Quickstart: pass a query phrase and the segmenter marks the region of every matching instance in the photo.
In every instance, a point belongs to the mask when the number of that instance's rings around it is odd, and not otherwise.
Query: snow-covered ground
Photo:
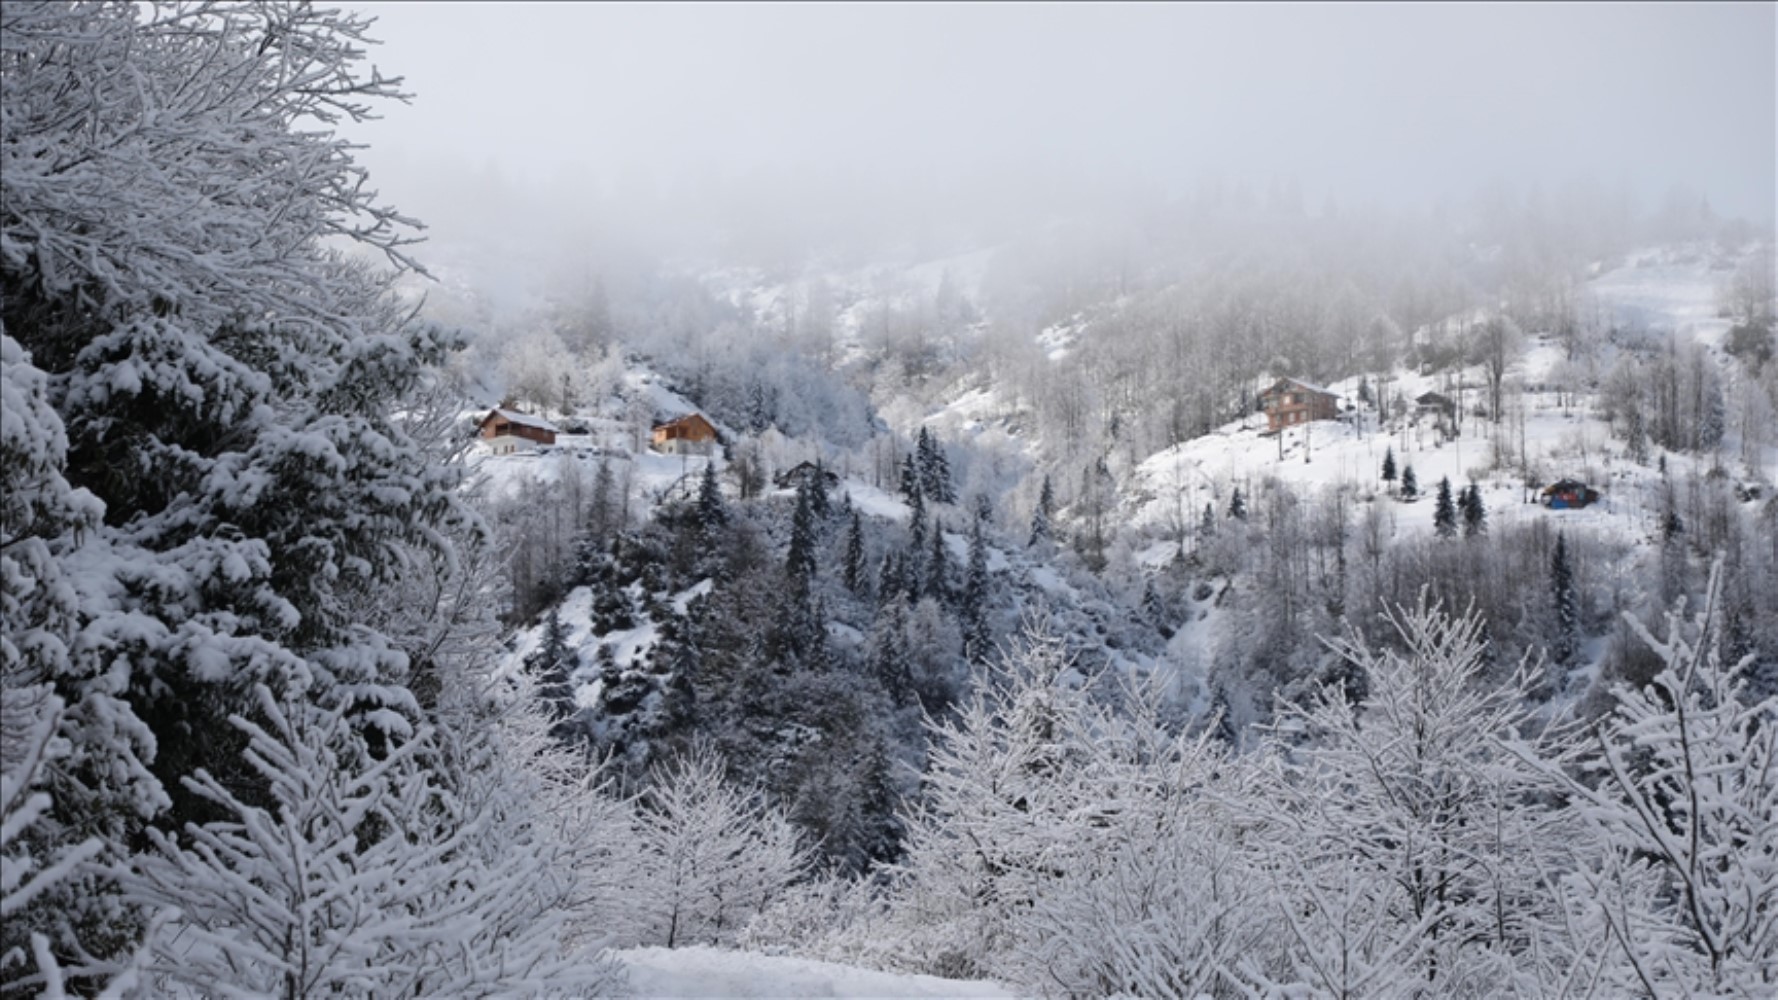
[[[806,959],[721,950],[707,947],[672,948],[639,948],[615,952],[615,957],[628,970],[632,994],[638,997],[711,998],[1007,998],[1015,995],[995,983],[957,980],[918,975],[895,974]]]
[[[1154,455],[1138,466],[1123,507],[1129,525],[1169,527],[1196,523],[1206,503],[1214,504],[1219,518],[1226,511],[1231,488],[1238,485],[1251,498],[1254,486],[1271,477],[1304,491],[1344,483],[1385,505],[1398,533],[1431,532],[1437,483],[1448,476],[1454,489],[1480,482],[1490,523],[1500,525],[1540,518],[1611,532],[1633,541],[1652,534],[1660,501],[1660,476],[1655,467],[1633,463],[1595,410],[1596,398],[1583,392],[1566,399],[1554,390],[1563,377],[1563,346],[1546,337],[1531,336],[1507,371],[1509,417],[1497,428],[1484,418],[1465,415],[1463,436],[1442,443],[1428,418],[1388,434],[1367,406],[1360,418],[1319,422],[1285,432],[1282,439],[1264,435],[1265,418],[1258,414]],[[1656,336],[1673,335],[1715,348],[1731,322],[1718,317],[1719,289],[1730,270],[1721,257],[1702,247],[1683,246],[1642,251],[1585,283],[1585,294],[1612,324]],[[1495,434],[1515,455],[1522,443],[1540,482],[1575,477],[1602,491],[1603,501],[1585,510],[1551,510],[1530,502],[1515,459],[1492,470]],[[1398,469],[1413,466],[1421,496],[1415,503],[1390,500],[1379,477],[1383,458],[1392,447]],[[1427,390],[1456,396],[1445,377],[1398,372],[1388,388],[1410,401]],[[1485,398],[1485,379],[1479,366],[1461,372],[1462,400],[1466,411]],[[1675,477],[1707,468],[1708,460],[1670,453],[1667,468]],[[1512,414],[1515,386],[1525,387],[1523,433]],[[1330,385],[1347,402],[1357,401],[1357,378]],[[1734,369],[1719,356],[1726,377]]]

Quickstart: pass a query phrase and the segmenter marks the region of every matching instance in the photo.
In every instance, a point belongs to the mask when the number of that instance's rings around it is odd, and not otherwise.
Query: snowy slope
[[[1004,998],[1015,995],[994,983],[945,979],[923,975],[893,974],[813,960],[720,950],[707,947],[673,948],[639,948],[616,952],[614,957],[628,970],[632,992],[636,997],[725,998]]]
[[[1660,501],[1658,470],[1632,462],[1596,413],[1597,397],[1581,391],[1566,397],[1554,390],[1565,379],[1576,383],[1575,373],[1564,373],[1564,348],[1549,337],[1532,335],[1507,370],[1507,385],[1526,386],[1523,443],[1541,482],[1572,476],[1603,490],[1603,502],[1583,511],[1552,511],[1531,502],[1513,460],[1506,469],[1491,470],[1495,433],[1516,453],[1521,431],[1504,420],[1498,430],[1484,419],[1466,415],[1463,437],[1441,443],[1427,419],[1390,432],[1379,428],[1374,410],[1361,405],[1359,416],[1286,431],[1281,439],[1264,435],[1265,418],[1258,414],[1154,455],[1141,464],[1125,491],[1123,511],[1129,526],[1161,528],[1194,523],[1207,502],[1221,514],[1235,485],[1251,498],[1255,486],[1272,477],[1310,494],[1329,486],[1353,486],[1361,499],[1385,493],[1379,473],[1386,450],[1393,448],[1398,467],[1413,466],[1423,498],[1407,504],[1382,497],[1398,533],[1431,532],[1434,494],[1440,479],[1448,476],[1454,489],[1479,481],[1492,525],[1543,519],[1615,533],[1634,541],[1651,535]],[[1715,348],[1732,322],[1717,316],[1720,284],[1732,269],[1732,258],[1690,245],[1644,250],[1585,283],[1588,303],[1619,328],[1663,339],[1669,334]],[[1389,387],[1409,400],[1428,390],[1456,396],[1449,375],[1424,376],[1400,370]],[[1466,409],[1485,397],[1485,378],[1479,366],[1458,373]],[[1667,466],[1675,477],[1706,470],[1709,460],[1670,453]],[[1357,403],[1357,378],[1330,385],[1348,403]],[[1737,370],[1727,357],[1711,354],[1727,379]],[[1606,343],[1603,370],[1617,349]]]

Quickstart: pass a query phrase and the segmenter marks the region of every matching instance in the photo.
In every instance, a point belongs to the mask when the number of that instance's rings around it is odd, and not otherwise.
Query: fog
[[[374,61],[384,72],[403,75],[415,101],[351,132],[385,197],[431,223],[438,242],[536,241],[674,251],[744,234],[774,234],[779,255],[916,238],[942,243],[980,243],[1061,218],[1157,205],[1209,189],[1280,193],[1312,214],[1354,205],[1405,212],[1472,203],[1477,191],[1598,190],[1648,206],[1675,199],[1769,227],[1774,213],[1775,26],[1773,5],[1188,6],[784,6],[363,4],[376,17]]]

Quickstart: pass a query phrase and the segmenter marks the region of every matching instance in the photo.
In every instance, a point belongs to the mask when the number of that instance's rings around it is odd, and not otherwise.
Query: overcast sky
[[[787,167],[809,175],[897,180],[1049,172],[1115,184],[1137,179],[1185,191],[1200,177],[1297,178],[1312,207],[1330,190],[1342,198],[1388,200],[1462,194],[1491,179],[1554,185],[1580,174],[1628,186],[1648,200],[1679,182],[1708,196],[1720,213],[1773,219],[1777,27],[1772,4],[1572,5],[912,5],[908,6],[451,4],[355,4],[378,15],[376,64],[406,77],[415,102],[352,134],[374,146],[365,156],[386,195],[403,205],[437,172],[495,169],[506,181],[572,191],[574,184],[655,183]]]

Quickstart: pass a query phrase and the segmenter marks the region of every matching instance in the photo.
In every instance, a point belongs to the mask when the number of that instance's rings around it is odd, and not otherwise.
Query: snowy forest
[[[1778,995],[1778,276],[1773,226],[1681,182],[1656,198],[1589,177],[1526,186],[1492,181],[1425,207],[1310,194],[1288,173],[1072,190],[1044,210],[954,193],[846,209],[823,187],[797,205],[753,175],[715,195],[598,189],[554,212],[522,183],[440,165],[418,197],[445,207],[436,233],[384,194],[359,129],[426,95],[371,60],[384,28],[370,15],[301,2],[10,2],[0,8],[0,987],[3,997],[787,995],[1145,997],[1749,997]],[[661,429],[695,414],[714,438],[686,446]],[[1328,400],[1325,413],[1281,421],[1300,393]],[[499,414],[540,436],[495,439]]]

